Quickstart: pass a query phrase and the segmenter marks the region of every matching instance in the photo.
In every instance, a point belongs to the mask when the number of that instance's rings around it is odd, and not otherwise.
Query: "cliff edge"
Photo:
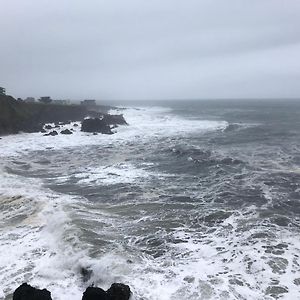
[[[78,105],[60,105],[36,103],[27,103],[15,100],[12,96],[0,95],[0,135],[15,134],[19,132],[36,132],[40,131],[45,123],[59,122],[78,121],[83,120],[86,116],[95,117],[99,117],[100,113],[88,110],[86,107]]]

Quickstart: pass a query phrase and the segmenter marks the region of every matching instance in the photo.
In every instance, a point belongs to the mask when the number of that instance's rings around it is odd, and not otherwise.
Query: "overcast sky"
[[[0,0],[0,86],[7,87],[8,93],[18,97],[50,95],[54,98],[64,98],[79,99],[87,98],[104,99],[174,99],[221,98],[300,97],[300,0],[130,0]]]

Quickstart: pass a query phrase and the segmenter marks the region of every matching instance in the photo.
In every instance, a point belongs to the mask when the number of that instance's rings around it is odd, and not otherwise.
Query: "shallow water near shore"
[[[86,287],[93,284],[106,289],[114,282],[122,282],[131,286],[134,300],[213,299],[299,299],[300,285],[300,103],[291,101],[207,102],[160,102],[154,106],[133,104],[122,112],[130,126],[120,126],[112,136],[87,134],[76,130],[71,136],[44,137],[41,133],[6,136],[0,140],[0,265],[0,298],[10,299],[15,288],[25,281],[37,287],[50,289],[53,300],[80,299]]]

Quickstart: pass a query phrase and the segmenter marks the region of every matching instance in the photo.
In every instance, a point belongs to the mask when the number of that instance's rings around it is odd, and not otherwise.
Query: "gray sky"
[[[286,97],[300,97],[300,1],[294,0],[137,0],[0,0],[0,85],[6,87],[9,93],[17,97],[50,95],[55,98],[137,99],[231,98]]]

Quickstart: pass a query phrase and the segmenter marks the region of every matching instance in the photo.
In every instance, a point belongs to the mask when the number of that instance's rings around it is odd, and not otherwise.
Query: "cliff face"
[[[16,101],[13,97],[0,95],[0,135],[18,133],[19,131],[28,132],[35,132],[40,131],[44,123],[56,122],[79,121],[83,119],[87,116],[91,116],[95,117],[99,116],[99,113],[88,111],[85,107],[77,105],[48,105],[37,103],[27,103]]]
[[[0,95],[0,134],[4,134],[17,133],[20,129],[22,125],[29,116],[27,111],[26,110],[22,110],[21,105],[13,98],[9,96],[6,96]]]

